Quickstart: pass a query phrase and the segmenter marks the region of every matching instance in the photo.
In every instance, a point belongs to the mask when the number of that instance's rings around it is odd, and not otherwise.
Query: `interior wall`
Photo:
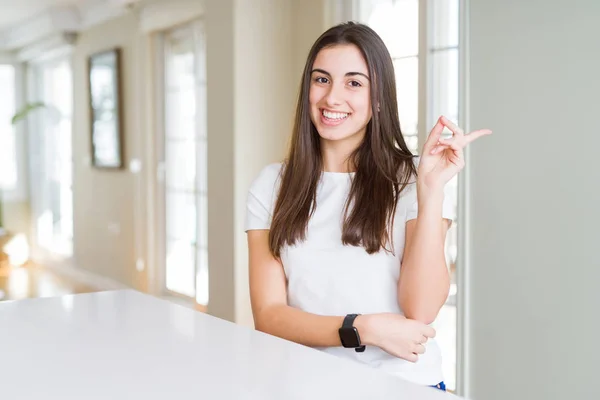
[[[130,161],[141,157],[139,136],[142,135],[143,99],[141,52],[142,47],[137,18],[134,12],[86,30],[79,35],[73,54],[74,104],[73,137],[74,170],[73,174],[74,262],[77,267],[103,276],[132,287],[139,287],[140,281],[135,268],[136,255],[135,218],[138,197],[135,190],[138,177],[128,169]],[[91,162],[89,91],[87,83],[88,58],[91,54],[120,46],[122,53],[122,73],[124,160],[125,168],[121,170],[105,170],[92,167]]]
[[[595,128],[600,108],[600,54],[598,50],[600,3],[594,0],[518,1],[475,0],[469,2],[470,56],[470,129],[491,128],[495,133],[473,144],[469,162],[471,215],[470,264],[469,393],[473,399],[498,400],[503,399],[526,400],[590,399],[599,397],[595,382],[600,354],[595,333],[600,330],[598,315],[600,271],[597,240],[600,217],[600,170],[596,162],[600,139]]]
[[[284,158],[293,123],[297,93],[306,56],[313,41],[322,33],[327,23],[327,2],[323,0],[302,1],[298,0],[209,1],[206,8],[208,81],[209,188],[209,247],[210,295],[209,312],[248,326],[253,326],[249,297],[247,243],[244,228],[245,208],[248,188],[261,169],[270,163],[280,161]]]
[[[221,1],[208,1],[206,7],[207,61],[207,107],[208,165],[208,225],[209,299],[208,310],[211,314],[231,321],[235,321],[235,294],[234,271],[234,188],[234,144],[235,116],[234,45],[234,0],[223,0]]]
[[[330,22],[330,0],[206,0],[202,7],[207,40],[208,175],[210,299],[208,309],[211,314],[247,325],[252,325],[248,288],[246,236],[243,227],[248,186],[266,164],[283,159],[291,131],[300,77],[309,48]],[[73,121],[74,263],[76,267],[141,290],[156,292],[156,259],[152,250],[158,233],[153,232],[154,190],[155,135],[159,132],[154,125],[156,87],[153,64],[156,60],[151,38],[155,30],[168,28],[169,23],[181,17],[181,12],[173,12],[163,18],[156,12],[161,10],[160,1],[153,1],[147,9],[134,10],[128,14],[98,25],[79,34],[73,52],[74,117]],[[91,167],[89,92],[87,82],[87,61],[91,54],[115,47],[122,48],[122,66],[125,169],[116,171]],[[141,173],[130,172],[129,163],[140,160]]]
[[[292,43],[292,0],[264,0],[257,2],[241,1],[236,2],[235,17],[235,66],[234,75],[236,84],[234,101],[235,107],[234,145],[235,167],[234,193],[235,197],[234,243],[235,265],[236,321],[246,325],[253,325],[249,298],[247,243],[244,226],[247,192],[250,184],[260,170],[269,163],[281,161],[284,156],[284,151],[293,123],[293,115],[295,88],[298,77],[292,75],[293,48]]]

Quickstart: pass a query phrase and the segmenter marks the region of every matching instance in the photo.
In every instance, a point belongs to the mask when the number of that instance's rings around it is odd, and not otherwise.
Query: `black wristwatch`
[[[365,346],[361,344],[360,336],[356,327],[352,326],[356,317],[361,314],[349,314],[344,318],[342,326],[339,329],[339,336],[343,347],[348,348],[354,348],[356,352],[365,352]]]

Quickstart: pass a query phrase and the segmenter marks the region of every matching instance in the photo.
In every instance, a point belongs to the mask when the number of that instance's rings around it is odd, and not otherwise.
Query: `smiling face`
[[[309,96],[311,119],[322,140],[326,141],[347,142],[352,143],[355,148],[361,143],[365,135],[367,125],[372,115],[370,93],[370,79],[367,64],[360,51],[355,45],[345,44],[324,48],[317,55],[312,67]]]

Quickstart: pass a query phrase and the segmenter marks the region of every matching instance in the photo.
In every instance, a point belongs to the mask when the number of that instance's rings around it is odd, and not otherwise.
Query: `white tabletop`
[[[154,297],[130,290],[74,295],[52,298],[0,302],[0,397],[13,400],[54,399],[166,400],[203,399],[287,400],[302,399],[417,399],[430,400],[455,398],[435,389],[414,385],[366,366],[258,332]]]

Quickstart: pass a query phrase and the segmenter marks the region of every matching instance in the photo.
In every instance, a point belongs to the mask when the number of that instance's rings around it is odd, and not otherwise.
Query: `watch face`
[[[339,330],[340,336],[341,341],[344,348],[345,347],[352,348],[360,346],[360,341],[357,329],[354,327],[347,328],[342,328]]]

